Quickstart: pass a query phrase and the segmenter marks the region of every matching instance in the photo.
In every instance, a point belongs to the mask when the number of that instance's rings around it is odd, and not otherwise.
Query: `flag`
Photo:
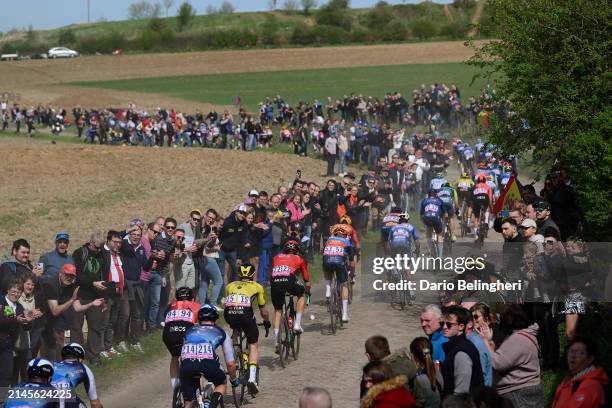
[[[516,179],[515,175],[512,175],[500,195],[496,201],[492,212],[496,215],[500,213],[503,209],[511,209],[513,205],[516,201],[522,200],[522,197],[518,182]]]
[[[234,103],[236,107],[240,106],[241,104],[241,100],[239,92],[238,93],[235,99],[235,103]]]

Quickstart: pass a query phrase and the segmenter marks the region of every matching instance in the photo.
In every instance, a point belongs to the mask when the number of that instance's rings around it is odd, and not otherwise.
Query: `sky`
[[[31,25],[36,29],[50,29],[76,23],[87,23],[87,7],[88,1],[90,6],[90,21],[95,22],[103,19],[110,20],[122,20],[126,19],[128,5],[138,0],[19,0],[15,1],[1,0],[0,25],[0,31],[7,31],[13,28],[24,29]],[[268,0],[229,0],[238,11],[264,11],[268,9]],[[208,4],[218,7],[224,0],[191,0],[190,2],[199,14],[203,14]],[[372,7],[378,0],[350,0],[351,8]],[[387,0],[389,4],[418,3],[421,0]],[[174,10],[184,0],[175,0]],[[451,0],[436,0],[437,3],[451,3]],[[328,0],[318,0],[318,4],[324,4]],[[278,5],[283,5],[284,0],[277,0]],[[153,3],[157,0],[149,0]]]

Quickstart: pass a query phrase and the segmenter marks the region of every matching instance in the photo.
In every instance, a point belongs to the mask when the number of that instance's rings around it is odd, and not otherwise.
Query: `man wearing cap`
[[[43,264],[43,274],[42,278],[45,279],[56,276],[62,268],[64,264],[74,264],[73,258],[69,254],[68,249],[70,238],[67,232],[62,231],[57,233],[55,236],[55,249],[49,252],[45,253],[40,257],[39,262]]]
[[[537,225],[535,221],[529,218],[524,218],[520,224],[519,227],[523,234],[521,234],[525,237],[526,241],[533,242],[537,245],[538,249],[538,253],[542,253],[544,250],[544,236],[537,233]]]
[[[552,227],[560,233],[559,227],[557,225],[551,218],[551,208],[549,203],[545,201],[540,201],[534,205],[534,209],[536,213],[536,216],[538,227],[537,233],[543,235],[548,227]]]
[[[87,310],[91,307],[98,307],[103,305],[105,299],[99,298],[83,305],[78,299],[78,288],[75,283],[77,273],[74,264],[65,264],[59,272],[57,277],[48,279],[43,283],[43,293],[46,300],[45,314],[47,317],[47,325],[42,335],[43,346],[45,346],[44,355],[48,360],[58,360],[60,356],[62,347],[64,346],[64,332],[70,328],[76,312],[82,312]]]

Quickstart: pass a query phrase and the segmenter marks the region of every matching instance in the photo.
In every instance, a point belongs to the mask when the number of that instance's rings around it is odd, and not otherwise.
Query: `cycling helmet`
[[[403,213],[399,215],[399,223],[407,223],[409,220],[410,219],[410,215],[407,213]]]
[[[342,225],[337,225],[333,227],[332,226],[331,234],[335,236],[347,238],[348,234],[345,228],[342,227]]]
[[[390,211],[390,213],[397,214],[401,213],[402,211],[400,207],[392,207]]]
[[[428,195],[432,197],[433,197],[437,196],[438,190],[431,188],[430,190],[429,188]]]
[[[435,173],[435,178],[444,178],[444,174],[442,172],[439,172]]]
[[[74,342],[64,346],[61,351],[61,355],[63,359],[67,357],[68,356],[72,356],[82,360],[85,358],[85,351],[83,347],[79,344]]]
[[[485,175],[481,174],[477,176],[477,182],[480,183],[484,183],[486,182],[486,178]]]
[[[350,217],[351,216],[345,215],[341,217],[339,221],[342,224],[346,224],[351,225],[352,223],[352,221]]]
[[[461,178],[469,178],[469,173],[466,172],[462,172],[461,174]]]
[[[292,223],[290,227],[292,232],[301,234],[302,233],[304,232],[304,225],[302,222],[298,221],[297,221],[293,223]]]
[[[177,289],[176,288],[175,296],[176,300],[183,301],[192,301],[194,298],[194,294],[192,289],[184,286]]]
[[[253,264],[248,263],[240,266],[239,275],[241,279],[252,279],[254,275],[256,270]]]
[[[52,363],[48,360],[39,358],[36,358],[31,360],[28,364],[27,369],[27,373],[30,378],[35,376],[39,377],[48,378],[52,377],[54,370]]]
[[[285,253],[298,253],[299,251],[299,244],[297,241],[293,240],[289,240],[284,244],[284,248],[283,249]]]
[[[219,314],[217,310],[213,305],[209,304],[205,304],[199,309],[198,314],[198,319],[200,322],[205,321],[214,321],[218,320],[219,316]]]
[[[478,168],[481,169],[485,169],[487,168],[487,164],[483,162],[482,162],[478,164]]]
[[[448,181],[444,183],[443,182],[442,187],[451,187],[451,185]]]

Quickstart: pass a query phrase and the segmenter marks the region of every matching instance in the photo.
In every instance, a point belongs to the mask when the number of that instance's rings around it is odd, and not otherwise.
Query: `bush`
[[[445,24],[440,27],[440,35],[442,36],[454,38],[465,38],[469,30],[469,24],[465,21],[457,20],[453,22],[449,22]]]
[[[313,33],[315,37],[315,42],[318,44],[329,44],[334,45],[346,43],[350,40],[350,34],[341,28],[339,27],[322,25],[314,27]]]
[[[186,1],[181,4],[178,11],[177,20],[178,30],[181,31],[188,27],[191,22],[196,14],[196,12],[192,5]]]
[[[330,0],[327,4],[320,8],[316,14],[315,19],[318,25],[323,25],[339,27],[347,31],[350,31],[352,25],[352,21],[347,0]]]
[[[382,2],[377,3],[376,6],[366,13],[363,18],[363,22],[365,26],[373,30],[380,30],[391,22],[394,18],[393,10],[387,3],[380,1]]]
[[[58,36],[58,44],[61,46],[67,46],[74,45],[77,41],[76,35],[74,33],[71,29],[67,29],[65,30],[60,30]]]
[[[117,48],[125,48],[127,42],[123,34],[118,32],[112,32],[105,35],[93,35],[82,37],[78,40],[78,51],[84,54],[94,54],[97,52],[104,53],[108,53]]]
[[[425,19],[421,19],[411,24],[411,29],[412,33],[416,38],[423,39],[429,39],[436,36],[438,31],[436,25],[432,21]]]
[[[381,29],[376,32],[379,39],[383,41],[403,41],[407,39],[409,34],[408,28],[399,21],[394,21],[389,24],[382,26]]]
[[[51,44],[34,41],[29,41],[26,39],[24,40],[14,41],[5,43],[2,47],[2,53],[6,53],[31,54],[35,54],[46,53],[51,46]]]
[[[261,27],[260,40],[261,44],[266,45],[277,45],[280,43],[278,35],[279,27],[278,21],[276,17],[272,14],[266,14],[265,20]]]
[[[376,41],[376,36],[369,30],[365,28],[358,27],[354,29],[350,32],[351,42],[358,43],[368,43]]]
[[[256,46],[258,37],[257,34],[248,29],[231,29],[227,30],[213,30],[204,32],[200,37],[200,41],[198,43],[199,47],[205,49],[238,48],[243,48]]]
[[[309,26],[303,23],[297,23],[294,27],[291,33],[290,38],[290,43],[298,45],[309,45],[314,43],[315,41],[313,29]]]

